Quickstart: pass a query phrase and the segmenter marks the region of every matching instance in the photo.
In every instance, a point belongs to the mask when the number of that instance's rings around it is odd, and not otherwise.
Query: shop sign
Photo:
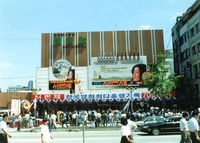
[[[54,45],[60,45],[61,43],[61,37],[54,37]]]

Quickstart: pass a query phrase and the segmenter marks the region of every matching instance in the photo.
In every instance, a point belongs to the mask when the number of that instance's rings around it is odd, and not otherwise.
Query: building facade
[[[117,109],[121,109],[130,98],[136,107],[140,107],[140,102],[144,102],[145,109],[155,103],[162,105],[162,102],[153,102],[158,100],[154,95],[149,94],[147,88],[141,83],[137,83],[132,82],[132,73],[135,66],[140,66],[140,72],[143,66],[144,72],[148,72],[149,64],[155,63],[154,55],[159,54],[160,52],[164,54],[163,30],[139,30],[133,31],[111,31],[89,32],[76,32],[54,33],[42,33],[41,54],[41,67],[38,67],[36,71],[36,88],[42,90],[37,92],[36,98],[39,102],[38,105],[40,110],[41,109],[47,108],[47,110],[58,109],[56,110],[91,109],[98,109],[96,108],[104,109],[108,108]],[[69,77],[71,69],[73,76],[72,85],[69,85]],[[137,87],[137,89],[130,92],[126,87]],[[31,100],[35,100],[35,95],[33,95]],[[141,73],[141,82],[142,82],[142,71]]]
[[[174,72],[184,76],[180,81],[178,85],[178,87],[176,91],[177,99],[177,100],[181,101],[179,102],[183,107],[188,104],[193,108],[199,107],[200,89],[200,1],[196,1],[192,6],[187,9],[186,13],[183,13],[183,15],[176,18],[176,22],[172,29],[173,53],[174,52]]]

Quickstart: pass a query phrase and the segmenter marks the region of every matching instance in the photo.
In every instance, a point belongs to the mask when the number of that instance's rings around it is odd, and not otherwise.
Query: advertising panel
[[[21,110],[21,106],[19,105],[21,105],[20,100],[16,100],[12,99],[11,104],[11,115],[15,114],[13,115],[18,116],[20,114]]]
[[[74,69],[72,69],[71,63],[68,61],[64,59],[59,59],[61,60],[58,60],[54,63],[52,67],[49,68],[49,74],[50,72],[49,79],[49,90],[63,90],[70,89],[74,91],[74,76],[75,74]]]
[[[143,82],[144,84],[143,78],[146,76],[147,68],[146,56],[140,56],[140,58],[138,59],[123,60],[105,61],[99,61],[97,57],[93,57],[91,60],[91,64],[88,68],[89,85],[89,89],[103,89],[108,88],[106,89],[116,88],[120,88],[128,86],[126,85],[136,86],[140,86],[140,87],[144,86]]]

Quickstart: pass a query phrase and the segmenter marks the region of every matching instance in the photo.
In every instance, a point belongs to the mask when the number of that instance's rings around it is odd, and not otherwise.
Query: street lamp
[[[129,86],[131,87],[126,87],[127,91],[128,89],[131,94],[131,113],[133,110],[133,105],[132,96],[132,92],[138,88],[136,87],[135,87]]]
[[[34,110],[35,122],[35,128],[37,126],[36,117],[36,97],[37,93],[41,90],[41,88],[37,89],[31,88],[32,91],[35,92],[34,106]]]

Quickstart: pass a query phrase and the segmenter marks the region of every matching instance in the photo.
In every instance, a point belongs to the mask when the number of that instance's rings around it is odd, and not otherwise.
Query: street
[[[85,131],[85,143],[120,143],[121,131],[119,130],[115,131]],[[153,135],[149,135],[145,133],[139,132],[134,132],[134,143],[178,143],[180,140],[180,134],[171,133],[167,133],[156,136]],[[54,138],[54,140],[50,140],[50,143],[82,143],[83,141],[83,132],[81,131],[79,132],[53,132],[52,135]],[[14,137],[10,138],[9,139],[9,143],[22,143],[26,142],[31,143],[41,142],[41,137],[40,132],[35,133],[33,132],[18,132],[20,133],[15,132],[10,134]]]

